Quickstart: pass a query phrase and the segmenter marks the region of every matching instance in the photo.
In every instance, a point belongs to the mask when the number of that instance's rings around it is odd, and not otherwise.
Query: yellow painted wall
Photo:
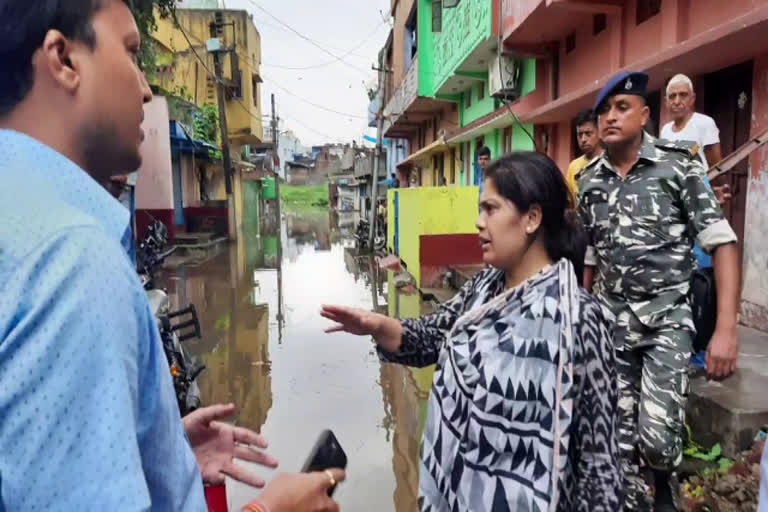
[[[210,36],[209,24],[214,18],[215,10],[187,9],[177,9],[177,17],[184,33],[175,26],[173,20],[158,18],[158,27],[153,35],[161,62],[172,61],[171,68],[157,73],[152,83],[199,106],[207,104],[218,105],[214,79],[205,68],[214,72],[213,56],[207,52],[205,45]],[[263,127],[261,121],[261,104],[259,86],[253,87],[253,76],[259,74],[261,59],[260,35],[247,11],[223,10],[224,23],[235,23],[234,38],[232,27],[225,27],[223,39],[227,47],[235,46],[242,78],[242,97],[239,101],[231,100],[227,102],[228,129],[231,141],[236,144],[255,144],[263,139]],[[223,74],[225,79],[232,79],[232,60],[229,54],[223,57]],[[183,33],[189,38],[200,60],[194,55]],[[205,67],[200,61],[205,61]]]
[[[393,190],[388,190],[388,247],[394,247],[394,195],[396,190],[399,197],[399,256],[408,265],[408,269],[420,287],[420,248],[419,239],[421,235],[452,234],[472,234],[477,232],[475,225],[478,213],[478,205],[479,191],[478,187],[421,187]]]

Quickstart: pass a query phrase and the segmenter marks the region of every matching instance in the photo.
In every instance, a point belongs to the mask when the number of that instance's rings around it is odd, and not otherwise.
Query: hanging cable
[[[319,64],[301,67],[294,67],[278,65],[266,63],[262,63],[263,66],[271,67],[279,69],[292,70],[307,70],[320,68],[335,64],[339,60],[335,60]],[[387,22],[382,22],[374,28],[366,38],[357,45],[340,56],[341,59],[349,56],[353,56],[354,52],[359,49],[376,35],[377,30]],[[368,57],[360,57],[364,59]]]
[[[505,82],[504,77],[502,49],[503,47],[503,16],[499,14],[498,41],[498,48],[497,52],[498,60],[500,84],[503,90]],[[529,138],[532,142],[535,151],[538,151],[536,140],[521,121],[517,114],[512,110],[512,102],[507,101],[503,94],[501,98],[502,103],[506,106],[507,110],[512,116],[515,124],[519,126]]]
[[[174,13],[174,20],[177,27],[189,45],[193,54],[202,65],[207,74],[218,84],[226,85],[222,81],[218,79],[214,73],[210,69],[205,61],[200,56],[195,49],[187,33],[178,21]],[[331,137],[315,129],[310,127],[304,123],[293,118],[295,122],[303,126],[316,134],[332,139],[341,140],[340,138],[335,137]],[[260,117],[253,114],[241,100],[236,98],[231,98],[242,108],[253,118],[262,121]],[[338,114],[341,112],[335,112]]]
[[[253,0],[248,0],[252,5],[302,39],[308,42],[325,53],[332,57],[337,61],[346,65],[350,68],[358,71],[368,76],[370,75],[370,71],[362,69],[346,61],[342,58],[324,47],[317,42],[303,34],[278,18],[265,9]]]
[[[292,92],[286,88],[261,74],[256,73],[265,81],[270,83],[290,95],[316,108],[332,113],[352,118],[367,120],[366,116],[357,115],[339,111],[317,104],[297,94]],[[197,53],[192,44],[187,33],[178,21],[177,26],[181,32],[195,55],[201,62],[208,73],[216,78],[205,64]],[[240,58],[240,63],[244,64],[253,74],[254,70],[249,63],[248,55],[244,55],[240,52],[234,51]],[[199,44],[204,43],[198,39]]]

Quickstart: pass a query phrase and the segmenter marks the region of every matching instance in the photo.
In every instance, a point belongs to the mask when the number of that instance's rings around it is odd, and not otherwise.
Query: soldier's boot
[[[674,472],[654,471],[655,485],[654,512],[679,512],[679,485],[677,476]]]

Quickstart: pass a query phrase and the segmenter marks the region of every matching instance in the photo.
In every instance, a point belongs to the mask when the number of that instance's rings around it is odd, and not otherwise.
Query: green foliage
[[[218,137],[218,110],[216,106],[209,104],[205,104],[200,109],[198,113],[194,116],[193,127],[194,138],[200,140],[204,141],[215,146],[219,146]]]
[[[281,195],[282,203],[286,210],[295,212],[318,211],[327,210],[329,202],[327,185],[311,186],[299,186],[281,185]]]
[[[157,70],[156,57],[156,52],[152,37],[152,35],[157,28],[157,21],[155,16],[159,15],[162,19],[175,16],[175,0],[131,0],[132,11],[141,35],[142,42],[138,54],[138,58],[139,64],[149,79],[153,78]]]
[[[721,457],[722,453],[721,447],[719,443],[714,445],[709,451],[692,442],[689,446],[685,448],[684,453],[687,456],[701,460],[711,462],[718,460]]]

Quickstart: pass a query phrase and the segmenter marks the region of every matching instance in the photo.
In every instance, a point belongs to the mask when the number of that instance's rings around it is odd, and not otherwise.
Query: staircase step
[[[694,440],[708,447],[719,441],[725,456],[731,457],[752,446],[755,434],[761,427],[768,424],[768,333],[744,327],[739,327],[740,351],[737,371],[733,376],[721,382],[709,381],[703,376],[692,379],[687,409],[687,419],[692,429]]]

